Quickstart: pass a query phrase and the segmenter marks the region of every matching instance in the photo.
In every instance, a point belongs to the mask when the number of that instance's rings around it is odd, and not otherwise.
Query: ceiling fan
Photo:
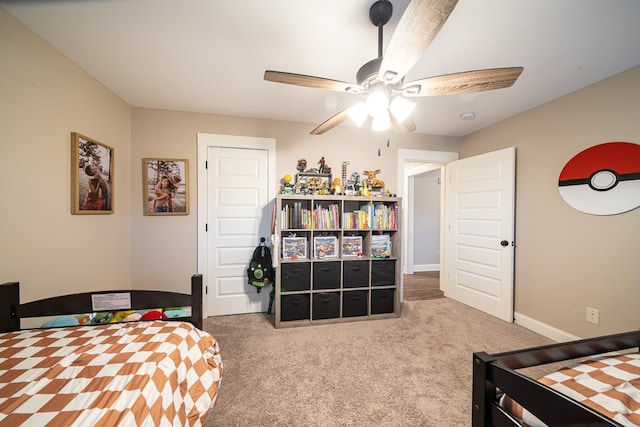
[[[404,78],[436,36],[456,6],[458,0],[412,0],[403,14],[383,56],[383,26],[391,19],[393,8],[389,0],[376,0],[370,8],[369,19],[378,29],[378,57],[364,64],[356,74],[356,84],[319,77],[271,70],[265,71],[264,79],[273,82],[359,94],[366,94],[366,100],[339,112],[312,130],[311,134],[319,135],[335,127],[350,117],[360,125],[366,120],[372,120],[372,129],[379,130],[393,127],[395,131],[402,134],[414,131],[416,127],[410,115],[414,104],[406,98],[469,93],[511,87],[523,71],[523,67],[497,68],[462,72],[420,79],[404,83]]]

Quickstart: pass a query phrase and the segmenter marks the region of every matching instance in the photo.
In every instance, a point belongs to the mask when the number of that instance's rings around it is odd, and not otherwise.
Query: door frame
[[[403,256],[400,289],[400,300],[403,301],[403,275],[413,271],[412,266],[407,260],[413,261],[414,230],[413,223],[414,216],[413,209],[413,176],[431,170],[441,168],[450,161],[458,160],[459,152],[451,152],[408,149],[398,149],[397,160],[397,195],[403,198],[402,220],[402,239],[403,245],[402,252]],[[444,255],[443,229],[441,224],[440,237],[440,269],[443,270]],[[444,196],[445,182],[441,184],[441,217],[444,218]],[[415,163],[424,165],[416,165]]]
[[[271,138],[202,133],[197,133],[197,154],[196,158],[197,168],[197,270],[203,277],[203,295],[207,295],[203,299],[203,311],[205,318],[209,316],[208,306],[208,285],[207,266],[209,257],[207,240],[208,236],[207,230],[208,208],[208,189],[206,161],[208,157],[208,147],[214,147],[244,149],[259,149],[268,151],[268,200],[273,201],[276,195],[276,140]]]

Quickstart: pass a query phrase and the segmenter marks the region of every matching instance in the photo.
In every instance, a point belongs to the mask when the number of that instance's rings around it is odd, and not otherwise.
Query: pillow
[[[78,319],[72,316],[66,316],[50,320],[46,322],[42,325],[42,328],[67,327],[65,326],[78,326],[79,324]]]

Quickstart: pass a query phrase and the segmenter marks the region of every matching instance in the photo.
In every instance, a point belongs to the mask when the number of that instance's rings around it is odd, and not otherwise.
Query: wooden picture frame
[[[143,191],[144,215],[170,216],[177,215],[189,215],[188,159],[162,158],[143,158]]]
[[[112,214],[114,210],[114,149],[100,142],[76,132],[71,132],[71,214]]]

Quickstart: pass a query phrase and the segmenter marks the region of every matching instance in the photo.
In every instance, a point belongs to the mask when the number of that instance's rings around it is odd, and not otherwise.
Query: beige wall
[[[458,139],[416,134],[404,136],[376,134],[341,125],[323,136],[308,135],[315,124],[289,123],[150,109],[133,109],[0,9],[0,118],[0,153],[3,190],[0,206],[0,281],[21,280],[23,301],[79,290],[130,287],[188,290],[188,278],[197,268],[196,136],[197,132],[268,137],[277,139],[276,177],[295,172],[296,160],[304,156],[312,167],[322,155],[338,174],[342,161],[350,161],[348,172],[382,168],[380,178],[396,189],[396,156],[398,148],[459,152]],[[463,157],[515,145],[518,157],[517,184],[516,312],[575,335],[586,336],[634,328],[639,326],[640,274],[635,241],[640,230],[640,209],[621,215],[598,217],[577,212],[562,201],[557,190],[558,173],[571,157],[587,147],[607,141],[640,142],[640,124],[637,97],[640,81],[639,67],[464,138],[460,150]],[[115,148],[115,211],[114,215],[70,215],[70,132],[77,131]],[[142,157],[173,157],[190,159],[191,215],[166,217],[142,216]],[[601,326],[584,322],[586,305],[601,309]]]
[[[132,118],[131,174],[132,178],[132,265],[134,286],[146,288],[173,288],[189,284],[183,279],[197,271],[197,215],[198,205],[196,183],[198,163],[196,157],[197,147],[196,143],[197,133],[205,133],[272,138],[276,139],[276,176],[279,181],[287,173],[295,177],[297,160],[301,158],[307,159],[309,168],[316,167],[319,159],[324,156],[334,176],[341,177],[341,162],[349,161],[347,173],[372,169],[382,169],[378,178],[383,180],[393,192],[397,187],[397,148],[455,152],[458,148],[458,138],[415,134],[400,136],[393,133],[381,134],[340,125],[324,135],[316,136],[308,134],[316,125],[290,122],[281,122],[214,115],[162,110],[134,108]],[[145,157],[188,158],[190,165],[191,199],[189,216],[160,217],[143,215],[141,159]]]
[[[130,218],[130,145],[131,111],[129,106],[6,13],[0,8],[0,180],[2,184],[0,207],[0,282],[20,281],[22,301],[86,289],[108,289],[114,287],[130,287],[131,281]],[[115,211],[114,215],[70,215],[71,132],[79,132],[114,148]]]
[[[638,243],[640,232],[640,209],[614,216],[593,216],[576,210],[564,202],[558,191],[558,177],[563,167],[574,155],[591,146],[607,142],[622,141],[640,144],[640,66],[497,124],[463,139],[461,158],[510,146],[517,147],[516,269],[515,308],[517,312],[574,335],[585,337],[640,328],[640,270]],[[600,309],[600,326],[585,322],[586,306]]]

